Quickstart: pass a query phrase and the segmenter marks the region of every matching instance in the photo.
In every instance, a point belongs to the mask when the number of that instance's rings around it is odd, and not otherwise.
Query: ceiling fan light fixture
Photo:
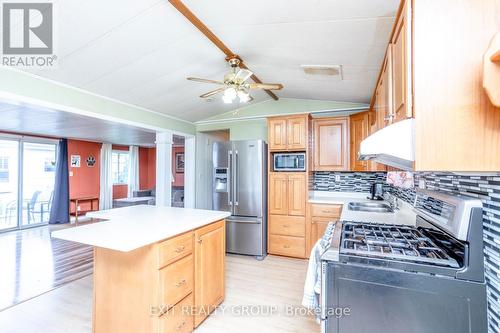
[[[233,100],[237,97],[237,93],[236,89],[232,87],[229,87],[224,90],[224,97],[228,98],[229,99]]]
[[[250,100],[250,96],[249,93],[243,90],[239,90],[237,93],[239,100],[241,103],[245,103],[249,101]]]

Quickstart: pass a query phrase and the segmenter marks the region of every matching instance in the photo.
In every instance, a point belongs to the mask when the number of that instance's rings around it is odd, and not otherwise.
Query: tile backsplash
[[[445,191],[451,194],[459,194],[480,199],[483,204],[484,256],[485,262],[485,274],[487,283],[488,311],[488,317],[489,333],[500,333],[500,173],[485,174],[463,173],[464,174],[441,172],[417,172],[415,176],[415,187],[418,187],[419,182],[424,183],[427,189]],[[311,188],[320,191],[351,191],[362,192],[369,191],[370,184],[375,181],[385,182],[386,173],[326,172],[316,172],[312,180]],[[415,197],[415,189],[400,189],[387,185],[389,190],[405,201],[413,204]],[[335,182],[335,175],[340,175],[340,180]]]
[[[386,179],[386,173],[384,172],[342,172],[330,172],[316,171],[313,175],[310,186],[310,188],[316,191],[354,192],[369,192],[371,184],[374,182],[380,182],[385,183]]]

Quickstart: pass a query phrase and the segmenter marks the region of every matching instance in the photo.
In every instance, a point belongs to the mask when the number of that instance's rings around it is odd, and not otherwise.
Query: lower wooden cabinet
[[[273,254],[292,257],[301,258],[305,258],[305,237],[297,237],[289,236],[275,235],[271,234],[269,237],[269,252]]]
[[[225,278],[224,274],[225,270],[225,224],[221,221],[196,230],[195,235],[195,293],[194,300],[196,313],[194,320],[195,327],[199,326],[201,322],[207,318],[223,300],[225,295]]]
[[[269,204],[268,229],[268,252],[271,254],[302,258],[305,258],[306,230],[305,226],[306,206],[308,189],[307,178],[307,173],[303,172],[271,172],[269,175],[269,196],[268,200]]]
[[[269,234],[301,237],[305,237],[305,217],[293,216],[273,215],[269,215]]]
[[[309,216],[308,227],[310,231],[309,234],[310,235],[307,248],[306,248],[308,256],[310,252],[317,241],[319,239],[323,236],[327,227],[330,222],[339,220],[342,212],[343,205],[335,204],[309,204]]]
[[[159,324],[159,333],[188,333],[193,331],[194,325],[194,319],[191,310],[194,304],[194,297],[192,293],[191,293],[183,299],[183,300],[173,307],[166,313],[161,316],[158,320]]]

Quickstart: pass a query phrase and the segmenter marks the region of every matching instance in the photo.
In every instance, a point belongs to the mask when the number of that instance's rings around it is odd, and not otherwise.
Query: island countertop
[[[123,252],[128,252],[186,232],[223,219],[230,216],[230,212],[170,207],[162,207],[146,205],[133,206],[87,213],[86,216],[107,220],[105,221],[52,232],[52,237]]]

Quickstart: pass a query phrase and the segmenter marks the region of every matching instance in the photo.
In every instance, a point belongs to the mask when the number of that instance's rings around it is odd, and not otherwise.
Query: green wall
[[[35,104],[40,103],[44,106],[63,111],[67,111],[95,117],[141,124],[160,129],[171,130],[191,134],[195,134],[195,127],[193,123],[164,115],[139,107],[113,100],[72,87],[41,78],[31,74],[17,70],[3,67],[5,68],[0,68],[0,97],[22,102]]]
[[[286,98],[282,98],[278,101],[270,100],[250,105],[246,107],[231,111],[196,122],[196,131],[201,132],[219,130],[230,130],[230,140],[243,140],[258,139],[267,140],[267,117],[294,114],[310,113],[314,116],[343,116],[365,110],[369,107],[367,104],[297,99]]]
[[[255,119],[239,121],[231,121],[220,123],[205,124],[201,124],[196,126],[196,131],[201,132],[219,130],[229,130],[230,134],[230,140],[244,140],[261,139],[267,141],[267,123],[266,119]]]

